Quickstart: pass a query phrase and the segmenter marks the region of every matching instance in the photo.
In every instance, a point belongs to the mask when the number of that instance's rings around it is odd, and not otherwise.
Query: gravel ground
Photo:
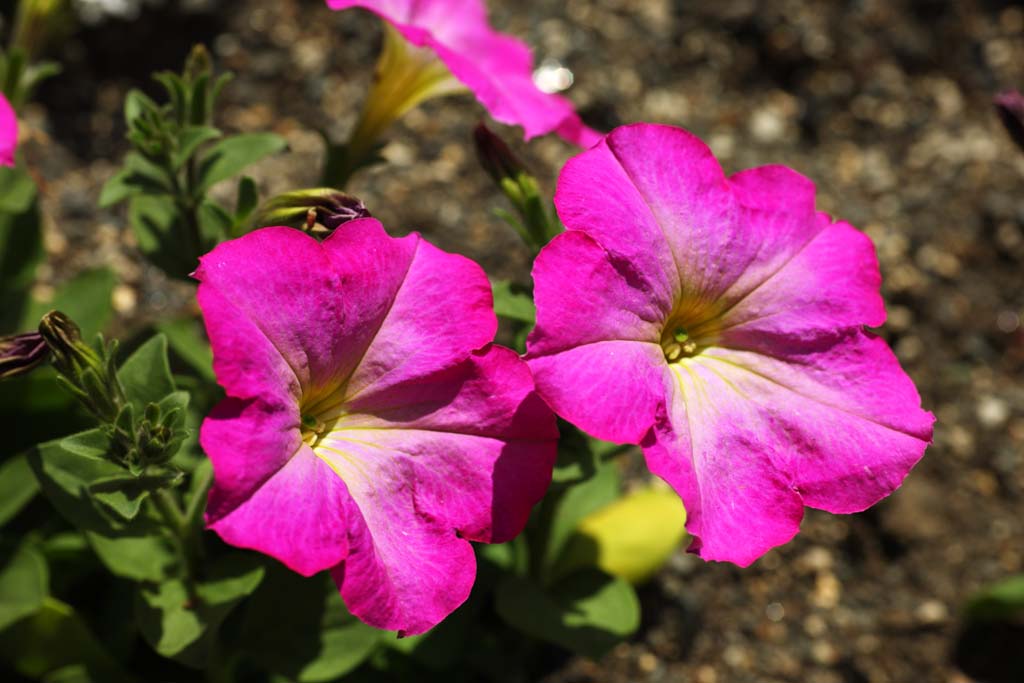
[[[805,1],[533,0],[527,3],[490,1],[496,26],[529,39],[539,57],[558,59],[576,74],[571,95],[587,121],[600,129],[641,119],[685,126],[707,140],[728,171],[770,162],[790,165],[818,182],[820,207],[862,227],[877,243],[890,317],[883,331],[938,419],[934,445],[900,491],[868,513],[841,517],[809,511],[799,538],[744,570],[700,561],[681,552],[642,593],[645,621],[640,632],[601,661],[567,660],[544,679],[550,683],[639,681],[856,683],[971,682],[952,662],[959,606],[971,591],[1024,568],[1024,156],[1002,131],[989,103],[993,91],[1024,86],[1024,6],[1007,2],[915,0]],[[95,211],[99,189],[125,150],[119,107],[128,87],[145,87],[150,70],[178,67],[192,41],[207,41],[222,65],[239,73],[225,97],[222,124],[232,130],[273,130],[287,137],[292,151],[257,167],[260,186],[270,192],[315,184],[321,156],[318,127],[341,139],[357,114],[380,39],[378,22],[359,12],[331,13],[315,0],[242,0],[223,4],[192,2],[149,9],[135,22],[111,21],[80,31],[53,51],[66,73],[46,85],[27,114],[27,156],[44,185],[48,263],[41,271],[41,292],[83,268],[103,264],[114,267],[123,283],[113,297],[123,331],[189,304],[189,285],[170,282],[138,257],[120,211]],[[396,127],[384,152],[390,163],[359,175],[350,187],[396,233],[417,229],[442,247],[478,259],[493,276],[527,280],[529,256],[510,229],[490,214],[502,201],[476,166],[468,135],[482,111],[470,97],[429,102]],[[518,146],[548,187],[572,148],[553,138]]]

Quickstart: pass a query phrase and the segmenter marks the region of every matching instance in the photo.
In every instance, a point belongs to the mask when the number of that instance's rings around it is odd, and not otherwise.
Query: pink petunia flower
[[[541,91],[532,80],[532,59],[529,48],[520,40],[493,30],[488,24],[484,0],[327,0],[327,5],[336,11],[359,6],[373,12],[389,23],[411,44],[434,52],[455,78],[470,88],[480,102],[497,121],[510,125],[522,125],[526,139],[552,132],[577,145],[589,148],[602,135],[583,124],[566,98]]]
[[[306,576],[329,568],[350,611],[371,625],[413,635],[429,630],[465,600],[475,579],[475,557],[468,541],[503,542],[517,535],[550,481],[557,435],[553,414],[536,395],[528,368],[511,350],[489,345],[496,328],[489,283],[479,266],[466,258],[440,251],[415,234],[399,239],[388,237],[376,219],[352,220],[321,243],[298,231],[284,227],[266,228],[222,244],[200,260],[198,297],[214,353],[214,370],[228,397],[204,420],[199,440],[214,465],[215,481],[208,503],[206,523],[230,544],[263,551]]]
[[[558,414],[600,439],[641,445],[650,469],[680,493],[688,512],[687,528],[695,538],[691,549],[704,558],[746,565],[797,534],[805,505],[841,514],[863,510],[895,490],[931,442],[933,415],[921,409],[918,393],[884,342],[863,329],[885,321],[877,260],[870,239],[850,225],[815,211],[815,185],[786,166],[764,166],[726,177],[707,147],[691,133],[671,127],[641,124],[617,128],[597,146],[569,161],[561,174],[556,195],[557,211],[568,229],[542,250],[534,265],[537,325],[528,341],[528,360],[540,393]]]
[[[0,92],[0,165],[14,167],[14,158],[18,135],[18,124],[15,112],[6,98]]]

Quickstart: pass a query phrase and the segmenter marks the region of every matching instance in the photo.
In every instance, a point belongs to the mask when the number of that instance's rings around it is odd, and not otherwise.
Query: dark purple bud
[[[510,179],[517,183],[520,175],[525,173],[525,166],[502,139],[490,130],[484,123],[480,121],[473,131],[474,144],[479,162],[484,169],[500,188],[504,179]]]
[[[261,210],[256,222],[263,225],[288,224],[293,225],[300,224],[308,231],[312,231],[314,226],[318,224],[328,231],[333,231],[348,221],[371,216],[364,203],[355,197],[331,188],[311,188],[281,194],[268,201]]]
[[[49,355],[49,349],[41,334],[34,332],[15,335],[0,337],[0,380],[22,375],[27,373],[48,359]]]
[[[993,101],[1004,126],[1015,143],[1024,151],[1024,96],[1018,91],[1005,91],[995,96]]]

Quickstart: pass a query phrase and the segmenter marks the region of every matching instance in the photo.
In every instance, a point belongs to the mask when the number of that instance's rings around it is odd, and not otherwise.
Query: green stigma
[[[676,327],[673,334],[673,337],[675,341],[681,344],[689,340],[689,335],[685,328],[681,327]]]

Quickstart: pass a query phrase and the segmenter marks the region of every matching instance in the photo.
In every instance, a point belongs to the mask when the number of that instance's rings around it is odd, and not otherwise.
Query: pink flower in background
[[[529,338],[527,359],[540,392],[557,413],[598,438],[642,445],[650,469],[674,487],[686,505],[693,550],[705,559],[747,564],[797,534],[805,505],[837,513],[862,511],[896,489],[930,443],[934,417],[920,408],[920,396],[884,342],[862,328],[881,325],[885,319],[877,260],[870,240],[850,225],[815,211],[813,183],[785,166],[757,167],[726,178],[707,146],[688,132],[670,127],[642,124],[615,129],[599,145],[569,161],[561,174],[556,195],[557,210],[567,229],[540,253],[534,267],[537,326]]]
[[[540,91],[532,79],[532,59],[529,48],[520,40],[493,30],[488,24],[484,0],[327,0],[328,6],[337,11],[359,6],[373,12],[392,25],[410,43],[433,51],[456,78],[470,88],[481,103],[497,121],[510,125],[522,125],[526,139],[552,132],[577,145],[589,147],[599,139],[601,134],[582,124],[569,101],[563,97]]]
[[[496,328],[489,283],[479,266],[465,258],[440,251],[415,234],[398,240],[387,236],[376,219],[352,220],[321,243],[291,228],[265,228],[219,246],[200,260],[198,297],[214,353],[214,370],[228,397],[204,420],[200,440],[214,466],[215,482],[208,501],[207,524],[230,544],[263,551],[306,576],[329,568],[350,611],[371,625],[411,634],[429,630],[467,598],[475,576],[474,553],[468,541],[503,542],[516,536],[549,483],[558,435],[552,413],[536,395],[527,366],[511,350],[489,345]]]
[[[17,143],[18,133],[18,125],[16,115],[8,100],[0,92],[0,165],[14,167],[14,155]]]

